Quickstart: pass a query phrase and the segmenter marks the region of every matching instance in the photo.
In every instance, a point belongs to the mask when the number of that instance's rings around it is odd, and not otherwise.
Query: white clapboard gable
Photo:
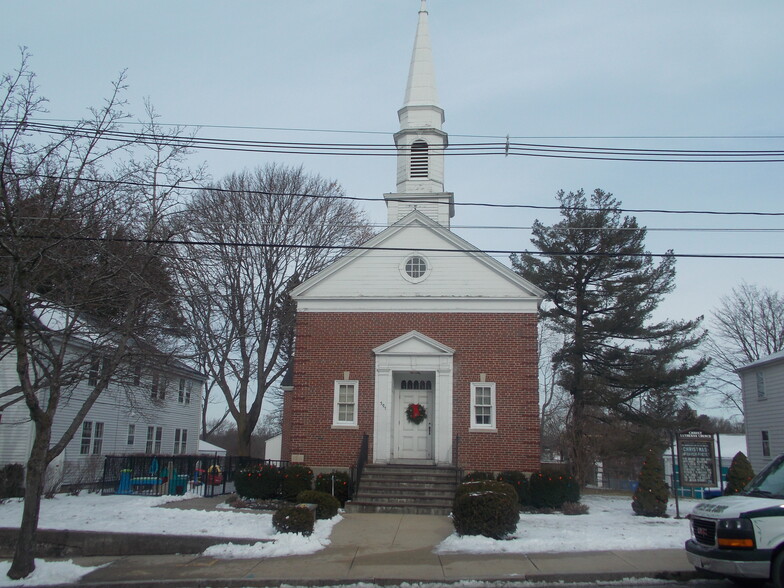
[[[414,211],[366,243],[363,247],[347,255],[296,288],[293,293],[300,311],[355,311],[393,312],[400,311],[427,312],[536,312],[544,292],[499,262],[418,211]],[[423,279],[413,281],[405,272],[405,263],[413,255],[421,256],[427,262],[427,273]]]

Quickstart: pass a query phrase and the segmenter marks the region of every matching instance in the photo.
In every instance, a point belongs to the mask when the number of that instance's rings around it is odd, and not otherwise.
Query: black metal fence
[[[119,494],[156,496],[165,495],[180,495],[190,491],[206,496],[229,494],[234,492],[234,476],[237,471],[246,467],[261,464],[268,464],[285,467],[289,462],[245,457],[208,455],[110,455],[105,457],[101,484],[102,494]]]

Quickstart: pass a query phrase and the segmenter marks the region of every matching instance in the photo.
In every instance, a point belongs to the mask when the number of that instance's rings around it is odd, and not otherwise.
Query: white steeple
[[[448,144],[447,135],[441,130],[445,115],[438,102],[429,30],[426,0],[421,0],[416,35],[411,60],[403,107],[397,112],[401,127],[394,137],[398,152],[397,163],[397,193],[385,194],[388,210],[388,224],[393,224],[416,208],[443,226],[449,227],[450,218],[454,215],[453,194],[444,192],[444,150]]]

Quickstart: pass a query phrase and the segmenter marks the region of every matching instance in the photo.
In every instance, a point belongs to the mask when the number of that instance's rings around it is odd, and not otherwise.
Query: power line
[[[200,191],[205,190],[229,194],[249,194],[266,196],[289,197],[299,197],[317,199],[345,200],[363,202],[379,203],[384,202],[408,202],[408,198],[387,198],[313,194],[303,193],[286,193],[256,190],[243,190],[239,191],[215,186],[206,186],[156,183],[125,180],[117,180],[85,177],[78,180],[90,183],[101,183],[146,188],[153,187],[191,191]],[[748,211],[689,210],[620,208],[618,212],[636,214],[671,214],[682,215],[689,214],[698,215],[779,217],[784,216],[784,212]],[[559,205],[505,204],[481,202],[453,202],[454,206],[512,209],[548,210],[558,211],[562,209]],[[41,174],[36,174],[36,177],[58,181],[77,181],[76,178]],[[571,207],[570,210],[574,210],[590,212],[598,212],[604,210],[596,207]],[[444,205],[443,201],[418,200],[416,204],[429,204]]]
[[[784,163],[784,150],[716,150],[654,149],[552,145],[503,141],[488,143],[454,143],[445,148],[431,147],[429,152],[449,156],[522,156],[529,157],[638,162],[686,163]],[[410,152],[410,148],[393,146],[388,144],[258,141],[196,137],[163,136],[155,134],[102,129],[98,137],[103,140],[141,144],[164,144],[194,149],[308,155],[375,156],[397,157],[401,153]],[[64,136],[95,137],[96,133],[87,127],[58,125],[28,121],[1,121],[0,126],[7,128],[23,125],[25,130]]]
[[[286,248],[312,250],[361,251],[409,252],[413,250],[424,253],[475,254],[500,255],[529,255],[553,257],[626,257],[645,258],[652,257],[732,259],[784,260],[784,253],[755,254],[741,254],[737,253],[717,254],[710,253],[704,254],[676,253],[672,252],[660,253],[625,253],[558,251],[499,250],[424,248],[371,246],[363,245],[327,245],[293,244],[270,242],[248,242],[213,240],[159,239],[147,239],[123,237],[91,237],[70,236],[55,238],[59,241],[90,242],[109,242],[160,245],[201,246],[248,248]],[[45,235],[25,235],[20,238],[35,240],[48,240],[53,238]]]
[[[506,138],[524,140],[544,140],[582,139],[599,140],[619,139],[626,140],[630,139],[639,140],[759,140],[784,139],[784,135],[549,135],[515,136],[449,133],[450,137],[458,137],[506,140]],[[351,129],[323,129],[311,128],[213,124],[201,123],[163,123],[157,122],[156,126],[175,128],[209,128],[235,130],[251,130],[340,134],[364,134],[390,136],[395,131],[374,131]],[[54,122],[79,123],[79,119],[40,118],[35,120]],[[122,125],[147,126],[147,122],[125,121]]]

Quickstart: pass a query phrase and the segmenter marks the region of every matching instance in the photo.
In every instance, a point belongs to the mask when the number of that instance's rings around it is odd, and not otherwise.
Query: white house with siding
[[[758,472],[774,458],[778,455],[784,453],[784,351],[779,351],[748,364],[737,370],[741,380],[748,451],[748,456],[755,472]]]
[[[55,477],[66,483],[95,481],[102,473],[103,456],[111,454],[154,454],[158,455],[199,454],[202,391],[206,377],[175,360],[160,364],[151,374],[142,375],[130,386],[110,383],[87,414],[80,428],[59,458],[50,465],[49,478]],[[34,425],[24,402],[18,402],[0,412],[0,465],[15,463],[26,464],[34,439]],[[86,379],[77,386],[69,397],[62,398],[53,423],[52,443],[57,442],[69,425],[91,389],[89,372]],[[15,356],[12,352],[0,360],[0,390],[8,390],[19,383],[15,367]]]

